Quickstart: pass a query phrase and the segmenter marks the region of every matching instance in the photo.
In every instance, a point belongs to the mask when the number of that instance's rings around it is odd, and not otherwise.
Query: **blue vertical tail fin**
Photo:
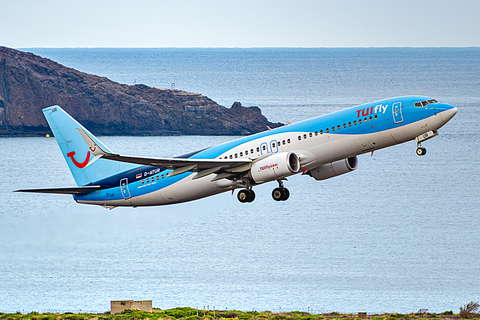
[[[109,149],[84,127],[58,106],[53,106],[43,109],[44,114],[72,174],[78,186],[84,186],[115,174],[139,166],[131,164],[102,159],[97,155],[105,152],[112,153]]]

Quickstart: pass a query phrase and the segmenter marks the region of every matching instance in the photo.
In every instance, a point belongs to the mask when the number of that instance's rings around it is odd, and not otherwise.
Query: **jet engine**
[[[283,152],[279,153],[273,154],[265,158],[254,163],[251,168],[250,174],[253,180],[257,183],[271,181],[280,179],[285,177],[299,172],[301,168],[300,163],[298,156],[294,153],[290,152]]]
[[[305,173],[317,180],[324,180],[350,172],[356,170],[358,166],[358,161],[357,156],[353,157],[326,164],[320,166],[316,168],[310,170]]]

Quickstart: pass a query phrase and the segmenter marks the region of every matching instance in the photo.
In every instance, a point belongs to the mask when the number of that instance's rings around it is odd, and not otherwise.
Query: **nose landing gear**
[[[435,130],[431,130],[433,131],[429,131],[415,138],[417,145],[416,154],[420,156],[424,156],[426,154],[426,150],[425,148],[421,146],[421,142],[432,138],[438,135],[438,132]]]

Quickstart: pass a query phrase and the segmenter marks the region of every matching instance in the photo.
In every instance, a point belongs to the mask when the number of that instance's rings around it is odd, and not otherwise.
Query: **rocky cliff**
[[[52,105],[59,105],[94,134],[105,135],[174,135],[185,134],[208,135],[245,135],[266,130],[267,126],[274,127],[281,125],[270,123],[262,114],[258,107],[243,107],[237,102],[229,109],[219,105],[207,97],[194,93],[177,90],[155,88],[142,85],[123,85],[105,78],[80,72],[33,54],[0,46],[0,135],[7,136],[45,134],[51,132],[41,110]]]

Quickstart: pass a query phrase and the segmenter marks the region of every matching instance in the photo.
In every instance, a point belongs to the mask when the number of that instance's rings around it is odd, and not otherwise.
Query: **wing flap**
[[[193,165],[189,165],[182,167],[178,167],[173,170],[173,171],[166,175],[168,176],[166,177],[170,177],[174,176],[190,171],[194,171],[197,165],[195,164],[191,164]]]
[[[214,167],[212,168],[203,170],[197,173],[193,178],[193,180],[201,178],[207,176],[211,174],[219,171],[223,169],[220,167]]]

